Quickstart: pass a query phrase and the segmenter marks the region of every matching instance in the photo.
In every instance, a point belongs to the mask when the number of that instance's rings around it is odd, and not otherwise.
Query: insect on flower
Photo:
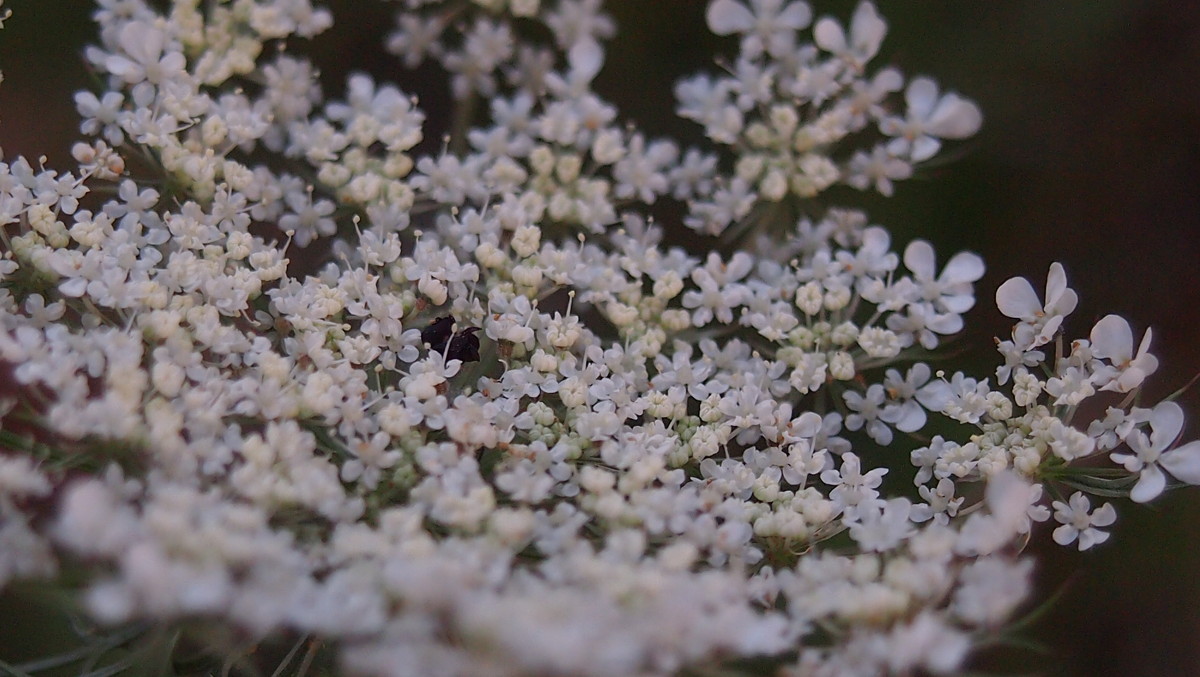
[[[434,350],[440,350],[444,348],[446,342],[453,333],[454,321],[451,315],[437,318],[421,332],[421,341],[429,346]]]
[[[480,327],[468,327],[459,331],[455,331],[455,323],[452,317],[444,316],[436,319],[420,333],[422,342],[429,345],[431,351],[444,352],[447,359],[457,359],[463,362],[472,362],[480,360],[480,340],[474,333],[480,331]]]

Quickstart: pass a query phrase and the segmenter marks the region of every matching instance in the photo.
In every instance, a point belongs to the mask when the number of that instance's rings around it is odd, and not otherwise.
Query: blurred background
[[[899,248],[917,236],[934,242],[943,261],[957,249],[981,252],[990,267],[978,290],[980,304],[966,319],[972,335],[960,342],[981,376],[993,364],[990,337],[1006,334],[1009,324],[991,304],[994,288],[1010,276],[1025,275],[1041,290],[1049,263],[1061,260],[1081,301],[1067,328],[1070,336],[1085,336],[1093,321],[1110,312],[1122,314],[1139,332],[1150,325],[1161,366],[1147,392],[1150,403],[1176,390],[1200,373],[1200,4],[1175,0],[1008,0],[1004,2],[879,0],[891,30],[876,64],[894,64],[908,75],[925,74],[980,103],[986,118],[979,136],[953,147],[957,159],[900,185],[891,200],[863,197],[873,221],[889,227]],[[1052,545],[1045,530],[1034,539],[1041,599],[1062,590],[1065,595],[1027,634],[1050,648],[1046,655],[1026,655],[1027,660],[983,666],[1025,675],[1200,675],[1200,489],[1178,491],[1149,506],[1119,505],[1120,518],[1108,543],[1081,555]],[[6,157],[47,155],[49,167],[68,167],[70,143],[78,137],[71,93],[89,85],[80,50],[94,36],[88,0],[7,0],[14,14],[0,33],[0,141]],[[705,36],[702,0],[608,0],[620,29],[596,88],[649,132],[698,142],[698,128],[673,118],[671,90],[675,78],[710,67],[715,49],[731,55],[732,43]],[[391,25],[392,3],[340,0],[331,3],[341,25],[312,45],[327,93],[340,96],[345,72],[364,69],[421,94],[436,125],[440,82],[404,80],[377,47]],[[1179,399],[1192,416],[1186,434],[1200,436],[1200,390],[1191,389]],[[815,0],[814,13],[849,20],[855,2]]]

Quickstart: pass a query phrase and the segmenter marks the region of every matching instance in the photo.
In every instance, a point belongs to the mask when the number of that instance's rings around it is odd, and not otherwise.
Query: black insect
[[[480,360],[480,339],[474,334],[481,329],[477,327],[468,327],[460,332],[456,333],[451,337],[446,355],[446,359],[458,359],[464,362],[475,362]]]
[[[432,350],[441,351],[452,334],[454,322],[453,318],[449,316],[444,316],[436,319],[421,332],[421,341],[426,344],[430,345]]]
[[[438,318],[421,332],[422,342],[429,345],[431,351],[444,353],[447,360],[457,359],[463,362],[472,362],[480,360],[480,339],[474,334],[481,329],[477,327],[468,327],[455,332],[453,317],[448,316]]]

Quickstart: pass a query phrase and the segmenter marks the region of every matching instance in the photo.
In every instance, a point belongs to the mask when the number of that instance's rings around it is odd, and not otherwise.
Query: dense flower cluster
[[[59,172],[18,158],[0,165],[0,359],[9,364],[23,400],[7,402],[0,470],[0,583],[85,571],[85,610],[101,622],[212,620],[257,641],[290,634],[320,638],[347,673],[379,675],[635,675],[769,657],[793,675],[950,673],[1010,619],[1029,592],[1031,563],[1020,551],[1035,522],[1055,520],[1054,541],[1084,549],[1105,540],[1117,513],[1087,495],[1152,500],[1172,481],[1200,484],[1200,442],[1177,446],[1184,412],[1171,401],[1140,407],[1135,394],[1158,364],[1124,319],[1109,315],[1072,343],[1060,334],[1077,298],[1055,264],[1043,296],[1019,277],[996,290],[998,310],[1017,321],[993,378],[936,371],[924,360],[962,326],[984,268],[979,256],[961,252],[939,266],[933,247],[920,239],[895,249],[887,231],[850,207],[798,219],[796,205],[838,184],[882,193],[982,123],[977,106],[926,78],[871,66],[887,27],[870,2],[860,3],[847,27],[798,0],[713,0],[706,8],[710,29],[738,40],[738,54],[722,74],[699,74],[677,85],[677,113],[702,125],[711,145],[692,149],[642,134],[591,88],[615,26],[594,0],[403,0],[387,47],[409,67],[436,60],[461,107],[488,106],[432,152],[423,150],[424,112],[399,88],[354,74],[342,100],[326,99],[299,47],[334,19],[307,0],[174,1],[165,15],[143,0],[98,0],[99,43],[85,55],[105,87],[75,95],[87,141],[74,147],[78,168]],[[669,200],[686,205],[686,225],[736,245],[698,257],[664,240],[650,207]],[[34,418],[36,435],[13,432],[18,415]]]

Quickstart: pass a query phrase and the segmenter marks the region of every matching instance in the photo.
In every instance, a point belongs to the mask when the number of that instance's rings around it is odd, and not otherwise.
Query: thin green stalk
[[[467,135],[474,117],[479,98],[476,92],[472,91],[462,100],[457,102],[454,111],[451,127],[448,133],[448,151],[455,156],[462,156],[467,150]]]
[[[282,660],[276,669],[271,675],[271,677],[280,677],[286,667],[292,660],[308,638],[308,635],[302,635],[294,644]]]

